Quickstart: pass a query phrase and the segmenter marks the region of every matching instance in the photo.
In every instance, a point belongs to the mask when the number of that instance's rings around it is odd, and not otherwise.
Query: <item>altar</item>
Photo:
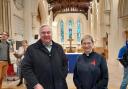
[[[81,53],[66,53],[66,55],[68,59],[68,71],[69,73],[73,73],[76,62],[78,57]]]
[[[73,41],[72,37],[69,37],[68,41],[69,41],[69,47],[66,47],[66,49],[67,51],[65,51],[66,55],[68,59],[68,73],[73,73],[77,59],[79,55],[82,54],[82,52],[81,53],[77,53],[81,51],[78,51],[78,52],[76,51],[76,47],[74,47],[72,46],[72,41]],[[79,47],[77,49],[79,50]],[[79,46],[79,45],[78,46]],[[81,48],[80,49],[81,49]]]

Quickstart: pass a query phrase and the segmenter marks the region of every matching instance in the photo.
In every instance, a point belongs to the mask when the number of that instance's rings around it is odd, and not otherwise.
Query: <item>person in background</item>
[[[93,51],[94,42],[92,37],[90,35],[86,35],[82,38],[81,43],[84,53],[79,56],[77,62],[75,66],[73,78],[74,83],[77,89],[107,89],[108,83],[108,69],[107,64],[105,58],[101,55]]]
[[[124,72],[123,79],[121,84],[120,89],[127,89],[128,81],[128,40],[126,40],[126,42],[124,46],[120,48],[118,55],[118,59],[121,64],[122,64],[124,68]]]
[[[9,50],[10,48],[9,43],[7,41],[9,37],[9,34],[7,32],[3,32],[2,35],[0,45],[0,89],[2,89],[2,81],[4,77],[5,76],[7,71],[8,65],[10,62]]]
[[[16,85],[19,86],[23,83],[23,77],[21,71],[21,63],[23,58],[28,46],[28,44],[27,40],[23,40],[22,42],[22,46],[19,47],[18,51],[14,53],[14,55],[17,59],[17,63],[18,67],[17,74],[19,75],[20,79],[19,83]]]
[[[2,39],[2,34],[0,34],[0,43]]]
[[[42,25],[39,32],[40,36],[40,39],[35,43],[29,46],[24,56],[24,58],[22,62],[22,72],[23,76],[25,79],[27,83],[27,89],[68,89],[66,81],[66,78],[68,71],[67,63],[67,59],[63,49],[59,44],[54,42],[52,39],[52,35],[51,28],[50,29],[49,25]]]

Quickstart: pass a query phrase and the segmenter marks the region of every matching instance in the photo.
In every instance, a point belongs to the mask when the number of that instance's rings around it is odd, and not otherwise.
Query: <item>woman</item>
[[[22,42],[22,46],[19,47],[18,52],[14,53],[14,54],[17,59],[17,63],[18,67],[17,71],[18,69],[17,74],[19,75],[20,79],[19,83],[16,85],[19,86],[23,83],[23,77],[21,73],[21,62],[24,56],[24,54],[28,46],[28,44],[27,40],[23,40]]]
[[[83,54],[79,56],[77,62],[75,66],[73,79],[74,83],[77,88],[78,89],[107,89],[108,81],[108,70],[106,61],[104,57],[99,54],[95,52],[93,52],[93,47],[94,43],[93,38],[89,35],[87,35],[83,37],[81,41],[82,49],[83,47],[84,52]]]

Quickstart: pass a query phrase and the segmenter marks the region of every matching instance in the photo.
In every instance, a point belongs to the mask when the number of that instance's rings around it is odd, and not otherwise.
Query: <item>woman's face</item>
[[[82,47],[85,53],[90,53],[92,51],[94,43],[93,45],[93,42],[90,40],[92,39],[86,38],[88,39],[84,39],[81,45],[82,45]]]
[[[27,43],[23,41],[22,44],[22,46],[26,46],[27,44]]]

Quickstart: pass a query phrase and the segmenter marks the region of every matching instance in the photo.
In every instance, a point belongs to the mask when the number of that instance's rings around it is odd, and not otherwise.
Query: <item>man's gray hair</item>
[[[40,30],[45,27],[49,27],[50,29],[51,30],[52,30],[50,26],[51,25],[45,24],[44,24],[40,27],[39,31]]]

